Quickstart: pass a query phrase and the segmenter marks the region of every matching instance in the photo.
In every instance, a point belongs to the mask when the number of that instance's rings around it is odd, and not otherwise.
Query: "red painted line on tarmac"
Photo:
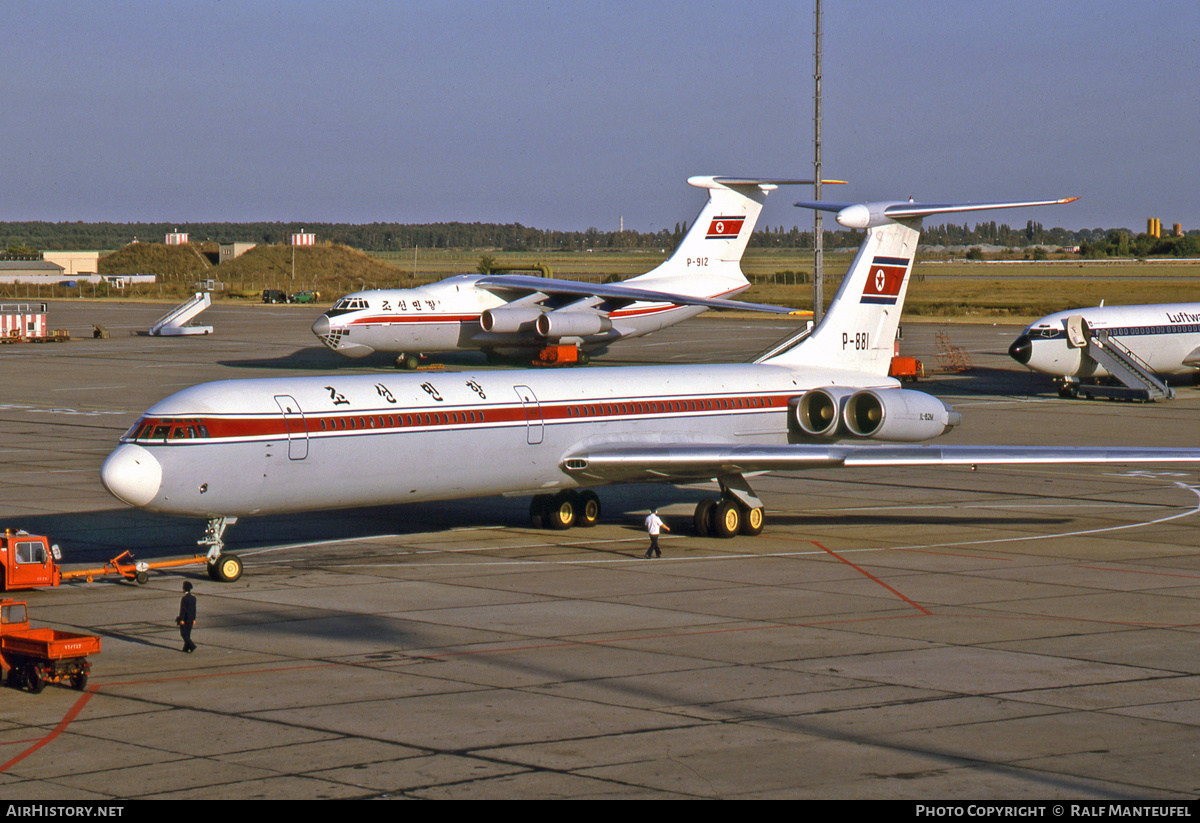
[[[931,615],[931,612],[875,576],[816,541],[809,541],[834,558],[847,565],[896,596],[925,615]]]
[[[94,695],[96,690],[92,688],[85,691],[51,732],[15,757],[0,765],[0,773],[8,772],[7,770],[38,750],[52,742],[60,736],[74,720]]]
[[[1200,575],[1194,574],[1182,574],[1174,572],[1170,572],[1150,571],[1124,568],[1110,567],[1104,567],[1085,565],[1076,565],[1074,568],[1112,572],[1181,578],[1186,579],[1200,579]]]
[[[12,767],[58,738],[78,716],[89,701],[100,689],[95,686],[90,686],[68,711],[50,733],[39,739],[29,739],[9,742],[1,745],[14,745],[33,742],[33,744],[16,756],[0,765],[0,773],[5,773]],[[168,682],[176,680],[189,680],[201,678],[219,677],[266,672],[291,671],[303,669],[343,665],[338,663],[319,663],[313,664],[286,666],[231,672],[182,676],[110,683],[105,684],[109,687],[136,683]]]

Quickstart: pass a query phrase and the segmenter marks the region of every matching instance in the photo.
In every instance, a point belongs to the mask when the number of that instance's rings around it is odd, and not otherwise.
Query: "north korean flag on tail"
[[[873,258],[860,303],[868,303],[894,305],[897,301],[909,263],[909,259],[880,256]]]
[[[745,216],[738,215],[734,216],[718,216],[712,219],[705,239],[730,239],[735,238],[739,235],[745,220]]]

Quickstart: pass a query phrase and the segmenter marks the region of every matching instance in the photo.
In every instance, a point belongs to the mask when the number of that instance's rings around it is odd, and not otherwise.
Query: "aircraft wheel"
[[[694,521],[695,533],[701,537],[709,537],[713,532],[713,511],[718,501],[707,499],[699,502],[695,508]]]
[[[553,497],[548,508],[548,527],[554,530],[567,530],[576,524],[578,511],[578,503],[577,496],[570,492],[563,492]]]
[[[742,523],[740,533],[747,536],[756,536],[762,533],[765,523],[765,513],[762,507],[744,509],[743,514]]]
[[[744,519],[741,506],[735,500],[723,499],[717,503],[714,512],[714,535],[726,539],[735,537],[740,530]]]
[[[237,581],[242,575],[243,569],[242,561],[235,554],[222,554],[215,563],[208,563],[209,577],[219,582],[229,583]]]
[[[598,495],[590,490],[586,490],[579,494],[578,525],[582,527],[589,528],[596,525],[601,515],[601,505]]]
[[[1072,384],[1064,384],[1059,386],[1058,393],[1062,398],[1076,398],[1078,394],[1078,389],[1076,385]]]
[[[408,353],[402,353],[396,357],[396,365],[403,370],[412,371],[419,369],[419,355]]]
[[[549,508],[549,497],[545,495],[536,495],[531,499],[530,506],[530,520],[533,527],[539,529],[547,527],[547,515]]]

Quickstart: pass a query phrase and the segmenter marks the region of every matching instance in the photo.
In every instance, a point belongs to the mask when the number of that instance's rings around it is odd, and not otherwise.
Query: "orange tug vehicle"
[[[119,575],[138,584],[147,583],[151,570],[208,564],[205,555],[150,563],[136,561],[128,550],[110,560],[103,567],[65,571],[58,565],[62,555],[57,545],[52,545],[45,536],[31,534],[22,530],[6,529],[0,537],[0,591],[12,591],[59,586],[62,582],[80,580],[91,582],[97,577],[107,575]],[[214,570],[210,566],[209,575],[215,579]],[[226,580],[237,579],[232,575],[226,575]]]
[[[0,603],[0,667],[9,687],[19,689],[23,687],[36,694],[42,691],[46,683],[69,682],[72,688],[82,691],[86,687],[90,670],[89,655],[100,653],[101,639],[97,636],[72,633],[49,628],[30,628],[27,605],[22,601],[3,599]]]

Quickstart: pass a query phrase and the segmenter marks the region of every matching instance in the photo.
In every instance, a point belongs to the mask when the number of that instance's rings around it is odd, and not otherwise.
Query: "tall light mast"
[[[821,101],[821,0],[815,0],[814,89],[814,200],[821,200],[822,161],[821,154],[821,128],[822,124]],[[822,212],[818,208],[814,213],[814,273],[813,320],[814,326],[821,321],[823,314],[823,225]]]

